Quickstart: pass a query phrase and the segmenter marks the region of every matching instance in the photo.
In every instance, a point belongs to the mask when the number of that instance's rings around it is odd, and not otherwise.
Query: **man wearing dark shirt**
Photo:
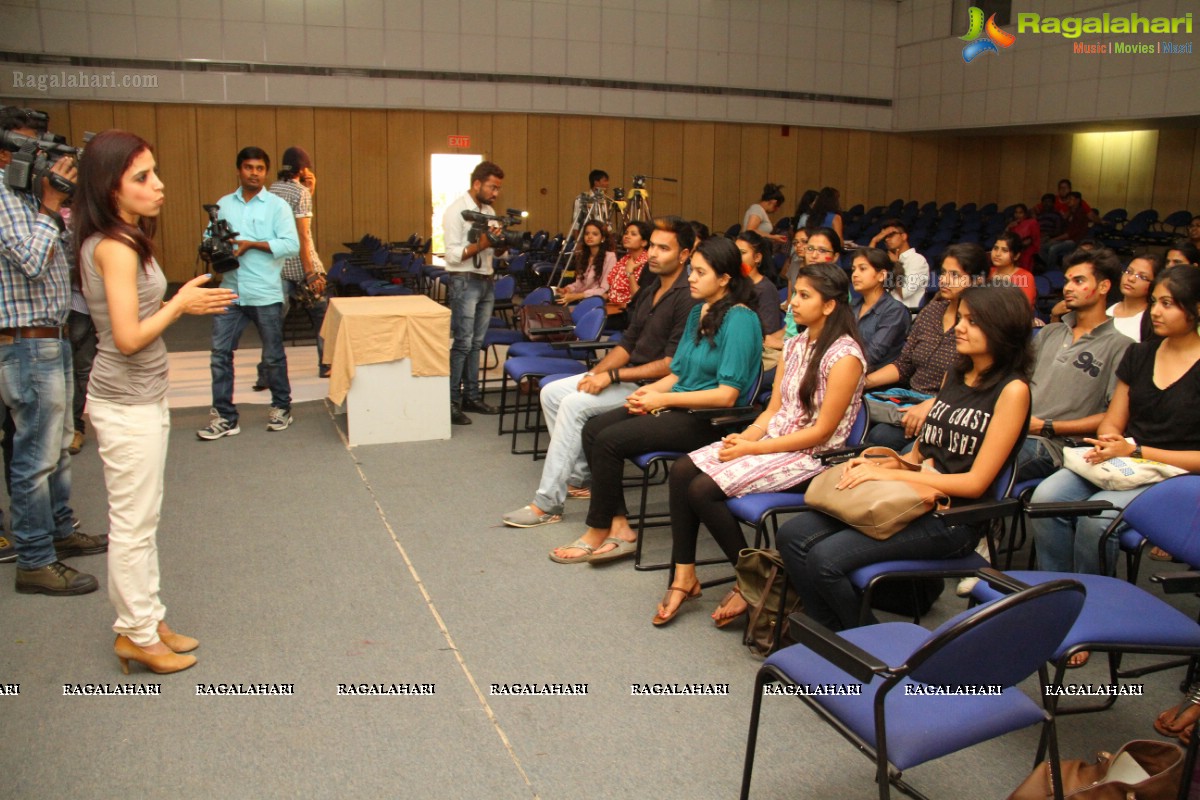
[[[533,503],[501,516],[504,524],[514,527],[531,527],[560,521],[569,487],[584,488],[590,477],[582,447],[581,431],[591,417],[621,407],[640,381],[653,381],[669,373],[670,362],[696,300],[691,297],[684,268],[695,242],[693,226],[675,216],[657,220],[650,238],[648,268],[656,278],[639,291],[630,310],[631,321],[620,342],[584,377],[570,376],[542,387],[541,400],[551,437],[539,487]]]
[[[1065,230],[1058,235],[1046,241],[1043,246],[1041,255],[1049,270],[1058,270],[1064,257],[1073,252],[1079,242],[1085,238],[1089,224],[1085,205],[1079,192],[1071,192],[1067,198],[1068,211],[1066,215]]]

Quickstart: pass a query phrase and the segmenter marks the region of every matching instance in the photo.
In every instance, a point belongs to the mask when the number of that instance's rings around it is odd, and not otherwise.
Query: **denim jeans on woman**
[[[11,498],[12,531],[18,554],[18,567],[29,571],[58,561],[53,543],[72,534],[73,512],[69,505],[71,482],[69,446],[75,430],[68,408],[73,394],[72,357],[69,341],[62,339],[22,339],[0,346],[0,395],[15,425],[11,471]]]
[[[948,526],[930,514],[920,517],[886,540],[876,540],[823,513],[808,511],[798,515],[780,527],[777,541],[791,585],[800,595],[806,615],[834,630],[842,630],[858,626],[861,598],[848,577],[854,570],[875,563],[898,560],[956,558],[970,553],[979,541],[980,530],[967,526]]]
[[[1107,500],[1117,509],[1103,512],[1097,516],[1033,518],[1029,521],[1036,548],[1038,567],[1043,570],[1095,574],[1100,573],[1100,554],[1099,545],[1102,534],[1117,515],[1132,499],[1149,487],[1145,486],[1123,491],[1104,491],[1065,467],[1052,474],[1035,489],[1031,502],[1072,502],[1084,500]],[[1110,571],[1115,567],[1118,547],[1117,537],[1110,537],[1107,549],[1107,562]]]

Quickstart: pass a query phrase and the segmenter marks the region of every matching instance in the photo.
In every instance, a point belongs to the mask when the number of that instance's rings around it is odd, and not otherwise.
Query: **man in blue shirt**
[[[292,423],[290,388],[283,342],[283,296],[281,272],[285,259],[299,255],[299,240],[292,210],[285,201],[264,189],[271,158],[260,148],[247,146],[238,153],[237,164],[240,188],[218,202],[220,218],[226,220],[239,237],[235,244],[240,267],[224,274],[221,285],[237,293],[239,299],[223,313],[214,317],[211,360],[213,406],[210,424],[196,433],[201,440],[212,440],[240,433],[237,408],[233,401],[233,353],[241,334],[249,323],[254,322],[262,341],[266,375],[272,398],[267,427],[269,431],[282,431]]]
[[[44,177],[38,185],[19,190],[10,189],[0,173],[0,396],[15,424],[11,470],[12,526],[17,553],[16,591],[71,596],[95,591],[99,584],[93,576],[77,571],[59,559],[107,551],[107,537],[91,536],[74,530],[69,498],[71,485],[68,447],[75,431],[69,409],[73,388],[71,347],[64,328],[70,304],[70,239],[58,212],[68,195],[55,189]],[[25,109],[4,109],[0,127],[28,136],[37,136],[36,122]],[[61,177],[73,182],[77,172],[73,158],[61,158],[52,169]],[[0,166],[8,167],[8,158]]]

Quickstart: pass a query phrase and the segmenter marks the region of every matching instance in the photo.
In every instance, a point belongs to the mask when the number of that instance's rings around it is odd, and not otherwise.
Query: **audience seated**
[[[891,363],[900,355],[912,324],[912,315],[904,305],[886,290],[891,281],[893,265],[887,254],[881,249],[869,247],[855,250],[852,257],[851,284],[860,297],[851,304],[852,311],[865,352],[869,371],[874,371]]]
[[[809,233],[806,228],[800,227],[794,231],[792,238],[792,250],[785,273],[782,277],[783,285],[790,288],[794,286],[800,270],[806,263],[806,248],[808,243]],[[789,304],[785,302],[781,306],[781,310],[786,310]]]
[[[1187,241],[1200,251],[1200,214],[1192,217],[1188,228]]]
[[[930,271],[928,261],[910,245],[908,234],[908,229],[900,219],[890,219],[884,223],[882,229],[870,242],[870,247],[879,247],[884,248],[895,264],[891,294],[908,308],[914,310],[919,308],[929,285]]]
[[[743,274],[752,282],[754,296],[752,307],[759,317],[764,338],[763,369],[768,370],[776,365],[783,344],[784,334],[779,292],[774,283],[763,276],[761,266],[771,258],[767,240],[753,232],[742,231],[734,242],[741,255]]]
[[[983,283],[987,269],[987,259],[982,248],[974,244],[957,244],[949,247],[943,257],[938,293],[922,310],[915,320],[899,357],[892,363],[869,374],[866,380],[866,389],[897,385],[929,396],[927,400],[912,407],[905,413],[902,426],[879,422],[870,428],[867,437],[869,443],[889,446],[899,451],[907,447],[917,436],[933,402],[933,396],[941,386],[947,369],[956,358],[955,332],[960,296],[967,287]]]
[[[675,216],[658,219],[650,239],[648,268],[655,278],[636,296],[630,311],[630,323],[619,344],[583,377],[572,376],[548,383],[541,390],[542,409],[551,436],[540,483],[532,503],[502,516],[504,525],[527,528],[561,521],[567,496],[587,497],[590,471],[583,453],[581,436],[584,424],[595,415],[621,408],[641,380],[656,380],[670,374],[669,367],[695,302],[690,293],[684,265],[694,245],[694,230],[691,224]]]
[[[671,364],[671,372],[663,378],[630,394],[623,407],[592,417],[583,427],[583,450],[593,478],[586,531],[572,543],[551,552],[550,559],[563,564],[613,560],[633,553],[636,537],[629,525],[622,487],[623,464],[628,456],[657,450],[690,451],[716,440],[716,429],[703,416],[686,413],[688,409],[722,407],[748,403],[761,369],[762,333],[757,316],[747,305],[754,295],[749,280],[742,275],[740,256],[732,241],[715,236],[699,244],[693,254],[688,279],[692,296],[702,303],[693,309]]]
[[[670,473],[670,506],[672,523],[674,576],[652,622],[659,626],[673,619],[683,602],[701,594],[695,567],[697,539],[701,522],[707,527],[731,564],[736,564],[740,551],[747,546],[741,527],[725,503],[728,498],[752,493],[787,490],[808,480],[824,468],[815,454],[843,446],[859,410],[866,362],[855,332],[854,317],[847,303],[847,281],[844,271],[832,264],[816,264],[800,270],[790,308],[804,332],[786,342],[782,367],[777,372],[769,406],[743,432],[733,434],[677,460]],[[736,588],[730,592],[712,615],[720,628],[746,611],[746,602]]]
[[[1038,253],[1046,242],[1062,233],[1065,226],[1065,219],[1057,210],[1055,206],[1055,194],[1048,193],[1043,195],[1039,204],[1034,208],[1033,213],[1038,225],[1042,244],[1039,248]]]
[[[1156,254],[1148,253],[1133,258],[1123,272],[1119,287],[1122,299],[1108,308],[1106,314],[1113,319],[1116,329],[1136,342],[1145,341],[1153,335],[1149,318],[1146,314],[1151,286],[1164,265],[1162,257]]]
[[[844,230],[840,202],[840,192],[835,188],[827,186],[820,191],[809,213],[806,224],[810,234],[818,228],[829,228],[835,230],[840,240],[844,235]]]
[[[1032,217],[1028,208],[1024,203],[1018,203],[1013,207],[1012,220],[1006,225],[1006,230],[1013,232],[1021,239],[1022,246],[1018,263],[1020,267],[1032,273],[1034,269],[1034,256],[1040,251],[1042,235],[1041,229],[1037,221]]]
[[[649,222],[642,220],[635,220],[626,225],[622,240],[625,255],[620,258],[609,273],[609,289],[607,300],[608,319],[606,327],[616,330],[624,330],[628,321],[625,310],[640,288],[644,268],[649,258],[648,246],[653,227]]]
[[[593,296],[608,297],[610,272],[616,263],[616,257],[611,239],[607,230],[602,223],[593,220],[588,222],[584,227],[571,259],[571,267],[577,279],[571,284],[558,290],[556,294],[556,302],[565,305]]]
[[[1050,324],[1034,339],[1034,369],[1031,382],[1032,410],[1028,437],[1023,446],[1018,465],[1018,481],[1025,481],[1046,477],[1062,466],[1062,452],[1068,437],[1077,438],[1094,435],[1103,418],[1116,385],[1116,369],[1132,340],[1118,330],[1116,323],[1105,312],[1106,298],[1120,274],[1120,262],[1111,250],[1103,248],[1095,251],[1077,251],[1067,259],[1064,300],[1067,310],[1062,322]]]
[[[795,210],[792,220],[792,231],[798,231],[806,227],[812,207],[819,194],[817,191],[809,189],[804,192]]]
[[[1058,182],[1057,189],[1057,194],[1054,198],[1054,204],[1055,208],[1062,217],[1067,218],[1071,215],[1071,206],[1070,197],[1073,188],[1072,183],[1069,179],[1063,178]],[[1091,207],[1080,197],[1080,206],[1085,216],[1091,212]]]
[[[1031,358],[1029,343],[1031,309],[1018,290],[1011,287],[966,288],[958,301],[955,360],[921,429],[920,440],[904,458],[910,463],[931,466],[935,469],[901,473],[862,457],[833,468],[843,470],[840,488],[850,488],[869,481],[899,479],[938,490],[951,498],[952,507],[984,496],[1000,477],[1001,470],[1022,438],[1031,399],[1027,379]],[[791,585],[801,596],[804,613],[836,632],[859,625],[859,597],[848,576],[853,570],[882,561],[959,557],[971,552],[983,533],[979,526],[949,526],[930,513],[920,517],[886,540],[874,539],[830,516],[812,510],[792,518],[780,528],[778,543]]]
[[[1200,473],[1200,376],[1200,335],[1196,330],[1200,315],[1200,272],[1190,267],[1178,266],[1165,269],[1155,281],[1149,314],[1157,339],[1130,346],[1117,367],[1117,385],[1096,437],[1083,439],[1092,449],[1084,458],[1094,464],[1118,456],[1151,459]],[[1109,511],[1097,516],[1074,518],[1038,518],[1030,520],[1040,569],[1099,573],[1099,538],[1117,511]],[[1040,484],[1033,494],[1033,503],[1107,499],[1118,510],[1146,488],[1142,487],[1121,491],[1105,491],[1067,469],[1060,469]],[[1114,557],[1117,542],[1112,543]]]
[[[1041,256],[1046,268],[1052,270],[1059,270],[1063,258],[1074,250],[1085,237],[1089,227],[1086,206],[1079,192],[1071,192],[1067,201],[1067,212],[1064,216],[1064,229],[1058,234],[1043,241]]]
[[[805,231],[807,239],[803,249],[803,253],[806,265],[835,262],[840,256],[842,249],[842,241],[839,234],[831,228],[819,227]],[[784,319],[785,339],[795,336],[798,332],[797,324],[793,314],[785,314]]]
[[[1182,242],[1170,248],[1165,255],[1166,266],[1174,266],[1183,265],[1200,266],[1200,248],[1190,242]]]
[[[754,232],[764,237],[775,241],[786,242],[786,237],[773,235],[774,226],[769,216],[779,209],[785,200],[780,184],[766,183],[759,202],[751,205],[744,214],[741,227],[742,232]]]
[[[1020,266],[1017,261],[1023,250],[1022,240],[1015,232],[1005,231],[999,235],[991,250],[991,268],[989,272],[989,280],[996,282],[1002,281],[1020,289],[1029,301],[1031,307],[1035,306],[1037,296],[1033,274]]]

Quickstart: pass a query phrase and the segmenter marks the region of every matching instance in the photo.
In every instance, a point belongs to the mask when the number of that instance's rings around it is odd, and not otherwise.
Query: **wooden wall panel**
[[[1163,130],[1159,132],[1155,162],[1154,191],[1155,206],[1162,213],[1168,214],[1175,210],[1192,207],[1196,210],[1192,213],[1200,213],[1200,203],[1189,204],[1189,190],[1192,185],[1200,181],[1200,173],[1194,173],[1193,163],[1194,153],[1193,145],[1198,131],[1186,130]]]
[[[741,146],[740,126],[727,123],[718,123],[714,125],[713,196],[713,211],[711,226],[715,229],[722,231],[735,224],[740,224],[746,207],[742,205],[740,196]]]
[[[500,201],[506,206],[530,211],[531,215],[523,227],[531,232],[553,227],[550,219],[539,219],[532,214],[529,175],[528,142],[528,116],[521,114],[499,114],[493,119],[492,134],[492,159],[506,172]]]
[[[383,231],[355,230],[353,223],[353,194],[350,114],[338,109],[314,109],[315,146],[314,163],[318,165],[318,195],[321,199],[319,210],[315,212],[318,251],[322,254],[345,250],[344,243],[360,239],[366,232],[381,235]]]
[[[866,205],[866,201],[870,193],[870,133],[863,131],[851,131],[848,135],[847,179],[842,191],[843,198],[842,205],[848,209],[859,203]],[[795,201],[799,201],[800,196],[807,187],[797,186]]]
[[[197,249],[207,217],[201,206],[200,166],[197,157],[196,109],[190,106],[163,104],[156,108],[156,157],[163,182],[166,201],[159,218],[161,265],[169,281],[183,281],[191,278],[197,267]]]
[[[553,235],[559,232],[567,232],[562,226],[562,219],[570,214],[570,206],[564,209],[558,194],[558,171],[559,118],[531,115],[528,119],[528,166],[529,212],[536,228],[545,228]]]
[[[1157,207],[1154,196],[1155,157],[1158,143],[1158,131],[1132,131],[1130,146],[1131,153],[1128,177],[1128,192],[1123,202],[1126,208],[1146,208]],[[1160,213],[1165,216],[1175,209],[1171,208],[1159,208]]]
[[[924,136],[913,136],[912,143],[910,190],[907,198],[916,200],[922,205],[937,198],[937,179],[939,163],[939,143],[935,138]]]
[[[351,205],[353,229],[371,233],[386,239],[390,237],[386,164],[387,158],[387,112],[382,110],[355,110],[350,113],[350,129]]]
[[[655,121],[653,134],[654,146],[653,175],[662,178],[675,178],[675,183],[662,180],[651,181],[651,208],[655,215],[667,214],[684,216],[689,219],[695,218],[683,213],[683,203],[681,189],[681,182],[683,171],[683,142],[684,124],[680,122]]]
[[[885,190],[884,194],[887,199],[882,202],[889,203],[895,199],[909,199],[909,184],[911,177],[912,149],[912,138],[906,135],[890,135],[888,139]]]
[[[569,229],[572,223],[571,215],[575,200],[580,194],[589,191],[588,175],[593,168],[591,153],[592,127],[588,118],[577,116],[559,117],[558,140],[555,150],[558,162],[557,188],[560,201],[553,219],[557,228],[565,231]]]
[[[721,231],[714,213],[714,194],[715,174],[713,168],[715,157],[715,127],[713,123],[698,123],[686,123],[683,132],[683,160],[681,177],[682,215],[687,218],[704,220]]]
[[[159,225],[164,267],[172,281],[191,277],[203,216],[199,207],[236,189],[235,154],[248,143],[266,148],[276,163],[287,145],[306,146],[321,178],[315,204],[319,249],[326,258],[367,231],[398,240],[414,232],[429,236],[429,155],[450,151],[447,135],[471,135],[473,149],[500,163],[507,170],[501,204],[530,210],[530,229],[561,230],[572,196],[583,190],[588,170],[596,166],[609,171],[613,187],[631,188],[632,174],[678,176],[680,184],[649,183],[655,213],[681,213],[721,230],[738,221],[767,181],[784,183],[788,214],[804,190],[830,185],[841,189],[844,206],[888,204],[892,199],[966,203],[1031,204],[1067,176],[1101,210],[1121,204],[1132,213],[1150,206],[1165,214],[1185,207],[1200,213],[1200,136],[1196,128],[1092,135],[1065,133],[987,137],[929,136],[792,127],[785,138],[779,126],[724,123],[686,123],[565,116],[325,109],[27,100],[7,100],[48,111],[52,130],[80,144],[85,130],[99,131],[116,126],[132,129],[154,143],[169,199]]]
[[[432,234],[430,214],[423,201],[424,195],[423,183],[425,175],[422,114],[415,111],[393,110],[387,112],[387,168],[388,182],[389,236],[392,241],[405,239],[414,232],[425,238]],[[316,221],[321,225],[320,203],[317,199]],[[325,188],[323,183],[318,188],[318,198],[323,196]],[[356,238],[352,232],[346,232],[345,241]]]

